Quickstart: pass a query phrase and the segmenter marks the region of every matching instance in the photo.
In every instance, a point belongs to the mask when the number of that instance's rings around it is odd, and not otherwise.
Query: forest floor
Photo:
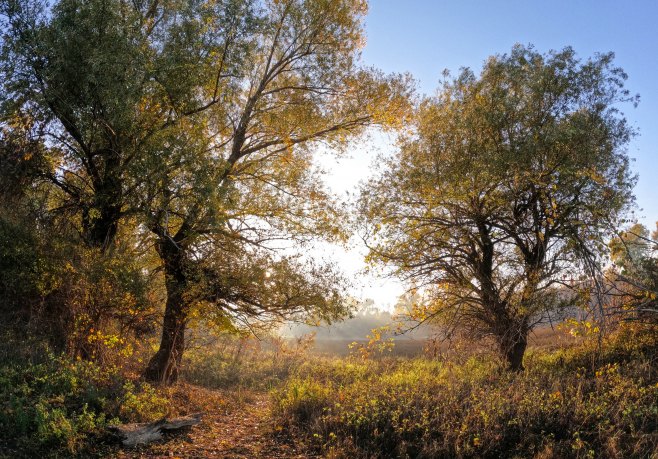
[[[142,458],[146,459],[165,458],[229,458],[233,459],[254,458],[290,459],[319,457],[306,450],[302,443],[283,433],[281,426],[276,426],[270,415],[270,396],[265,392],[258,392],[245,390],[215,391],[185,384],[177,387],[174,396],[181,415],[200,411],[204,413],[202,423],[191,428],[188,432],[168,435],[164,441],[137,448],[127,448],[116,450],[105,457],[124,459]]]

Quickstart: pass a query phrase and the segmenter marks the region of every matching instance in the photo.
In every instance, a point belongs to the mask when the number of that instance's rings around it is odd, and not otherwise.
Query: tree
[[[1,124],[3,147],[2,165],[14,165],[22,181],[31,184],[27,189],[39,190],[38,221],[29,222],[49,244],[46,253],[53,256],[57,245],[61,268],[52,273],[54,287],[41,302],[40,314],[62,326],[47,326],[72,354],[90,355],[87,336],[103,327],[149,329],[141,312],[152,311],[153,304],[144,303],[146,287],[154,273],[151,264],[144,264],[140,224],[143,220],[138,193],[144,181],[144,163],[155,160],[163,144],[199,118],[199,114],[219,104],[228,77],[241,60],[245,31],[251,18],[247,2],[128,1],[107,0],[43,2],[38,0],[12,0],[0,3],[3,30],[0,63]],[[16,179],[2,173],[0,188],[16,188]]]
[[[357,53],[362,41],[362,18],[366,10],[366,2],[288,0],[264,2],[253,23],[257,24],[245,50],[244,65],[232,78],[231,92],[202,128],[191,126],[159,156],[157,167],[148,174],[155,179],[144,191],[144,207],[148,209],[148,226],[154,236],[166,277],[167,299],[160,347],[145,369],[147,379],[169,382],[176,380],[185,344],[185,329],[190,313],[201,305],[212,305],[214,313],[232,322],[280,317],[303,311],[331,319],[346,309],[335,286],[339,280],[332,269],[315,265],[307,266],[273,251],[273,242],[285,240],[288,247],[317,238],[343,239],[338,207],[324,189],[312,162],[313,149],[323,142],[337,149],[346,145],[346,141],[372,126],[398,126],[406,111],[409,87],[406,77],[386,75],[357,66]]]
[[[423,288],[428,302],[418,313],[420,320],[440,319],[449,324],[467,329],[472,337],[491,337],[511,369],[521,370],[529,332],[567,299],[561,286],[569,285],[568,279],[593,274],[605,249],[605,243],[632,200],[633,182],[624,148],[633,133],[616,107],[621,102],[634,100],[623,86],[626,75],[612,64],[613,54],[602,54],[581,63],[571,48],[542,55],[530,48],[516,45],[510,53],[489,58],[478,78],[467,68],[456,79],[446,81],[436,97],[424,100],[417,111],[414,134],[402,142],[399,152],[385,162],[385,169],[363,189],[359,205],[362,226],[369,249],[368,261],[393,267],[392,273]]]
[[[175,136],[182,122],[196,123],[199,114],[220,103],[224,93],[225,83],[245,45],[242,38],[251,18],[246,2],[234,1],[216,2],[95,0],[87,2],[61,0],[49,8],[48,3],[35,0],[12,0],[2,3],[3,28],[1,65],[3,122],[13,119],[27,119],[23,126],[12,125],[15,132],[21,127],[26,137],[38,136],[48,143],[46,166],[37,175],[62,190],[63,198],[57,207],[68,215],[88,245],[105,250],[111,246],[122,218],[135,215],[136,209],[131,199],[142,180],[140,162],[151,160],[170,136]]]
[[[342,238],[337,207],[321,186],[319,175],[312,170],[312,149],[322,141],[336,148],[371,125],[394,126],[405,112],[408,86],[405,76],[386,76],[358,65],[358,51],[363,41],[362,18],[366,11],[366,1],[255,0],[135,2],[121,0],[61,1],[52,6],[33,0],[13,0],[2,4],[7,32],[2,38],[3,120],[26,119],[30,122],[11,132],[45,138],[44,164],[34,175],[60,190],[49,211],[60,214],[88,246],[104,252],[113,247],[123,221],[125,228],[122,238],[152,244],[160,259],[167,296],[161,347],[146,369],[148,379],[174,381],[183,351],[185,326],[192,309],[215,304],[229,322],[249,317],[258,319],[314,309],[334,316],[338,311],[336,290],[328,287],[333,270],[310,265],[302,274],[299,260],[272,253],[272,241],[286,239],[300,243],[316,237]],[[254,291],[253,284],[278,286]]]
[[[654,240],[650,238],[650,231],[643,225],[639,223],[635,223],[628,229],[619,233],[610,243],[611,259],[615,265],[619,268],[620,274],[632,277],[642,277],[647,270],[643,268],[642,264],[650,260],[650,254],[653,248]]]
[[[607,270],[606,295],[615,301],[611,301],[622,307],[612,308],[610,312],[614,314],[621,314],[622,318],[641,321],[655,324],[658,311],[656,299],[658,295],[658,262],[656,255],[658,248],[658,230],[652,233],[642,224],[636,223],[629,228],[621,232],[610,241],[611,260],[615,264]]]

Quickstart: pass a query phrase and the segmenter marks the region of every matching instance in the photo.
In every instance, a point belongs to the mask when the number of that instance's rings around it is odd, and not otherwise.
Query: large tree
[[[164,145],[174,141],[193,124],[204,124],[210,110],[216,110],[232,92],[233,76],[242,62],[253,28],[253,2],[234,0],[220,2],[91,0],[47,2],[39,0],[10,0],[0,3],[2,46],[0,58],[0,94],[3,143],[18,146],[20,171],[34,187],[40,187],[48,198],[41,200],[39,212],[57,224],[38,227],[59,232],[50,239],[66,240],[74,260],[90,262],[79,272],[104,273],[103,267],[144,263],[139,254],[145,240],[139,226],[144,220],[141,194],[146,179],[144,164],[156,164]],[[68,325],[67,333],[79,334],[83,343],[87,334],[100,327],[98,316],[113,316],[116,310],[107,306],[112,295],[102,295],[100,284],[111,279],[96,279],[98,285],[79,301],[66,292],[65,274],[60,273],[57,290],[48,297],[59,296],[55,316]],[[134,270],[135,278],[148,279],[152,266],[141,265]],[[126,248],[133,253],[131,262],[123,255]],[[129,290],[133,284],[128,278],[121,279]],[[3,188],[12,184],[3,173]],[[123,310],[135,310],[125,300]],[[12,149],[2,148],[3,156]]]
[[[229,321],[273,318],[301,311],[315,311],[331,317],[341,310],[333,270],[312,265],[290,255],[291,245],[319,237],[341,238],[340,217],[313,164],[313,150],[322,143],[337,148],[372,125],[397,125],[407,106],[408,84],[404,77],[390,76],[359,66],[358,55],[364,40],[362,22],[367,6],[366,1],[254,0],[193,1],[60,0],[53,5],[35,0],[11,0],[2,4],[6,32],[3,36],[2,74],[3,120],[14,134],[39,137],[47,147],[34,174],[61,191],[48,210],[63,216],[88,246],[106,251],[116,245],[117,234],[152,244],[160,259],[167,296],[160,349],[148,365],[147,378],[169,382],[176,379],[184,347],[185,328],[193,308],[205,308]],[[273,252],[273,241],[287,239],[287,256]],[[28,120],[19,126],[12,119]],[[121,222],[129,223],[121,234]]]
[[[0,67],[2,78],[2,114],[4,122],[14,119],[28,120],[21,126],[25,136],[40,136],[48,145],[47,160],[38,175],[60,189],[65,197],[57,206],[69,215],[87,245],[105,250],[111,246],[122,218],[136,213],[132,197],[142,181],[140,163],[156,155],[168,137],[175,137],[183,122],[200,122],[198,115],[222,102],[229,79],[241,61],[252,16],[247,2],[229,0],[220,2],[94,0],[86,2],[63,0],[52,5],[38,0],[10,0],[3,3],[0,12],[4,29]]]
[[[304,268],[300,262],[274,253],[275,241],[285,240],[288,247],[317,238],[334,239],[344,237],[338,208],[323,188],[321,178],[313,166],[313,151],[322,143],[338,149],[370,125],[391,126],[398,125],[407,108],[408,85],[405,78],[388,76],[358,66],[358,51],[363,41],[362,20],[366,10],[366,2],[285,0],[262,3],[256,11],[256,25],[240,72],[234,76],[233,91],[219,110],[213,111],[204,126],[193,125],[160,155],[156,169],[149,174],[155,179],[145,190],[145,207],[165,272],[168,298],[160,347],[147,366],[146,375],[151,380],[175,381],[185,344],[185,328],[192,309],[211,303],[214,313],[232,320],[273,318],[301,311],[315,311],[328,318],[342,311],[334,270],[316,265]]]
[[[398,153],[386,161],[383,172],[362,190],[360,210],[371,262],[393,266],[393,273],[424,288],[427,304],[419,313],[425,319],[434,318],[468,329],[472,337],[491,337],[511,369],[521,370],[529,332],[569,296],[564,294],[565,279],[594,272],[609,237],[632,199],[633,178],[629,172],[625,147],[633,132],[617,108],[620,102],[634,100],[623,87],[626,75],[612,64],[613,54],[603,54],[582,62],[570,48],[542,55],[531,48],[516,45],[510,53],[489,58],[479,76],[465,68],[456,79],[446,81],[436,97],[424,100],[417,111],[414,134],[403,142]]]

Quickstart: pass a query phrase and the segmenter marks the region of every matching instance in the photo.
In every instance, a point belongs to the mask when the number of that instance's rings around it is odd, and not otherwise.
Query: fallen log
[[[119,437],[123,446],[132,447],[146,444],[163,439],[163,434],[174,432],[187,427],[195,425],[200,423],[203,413],[197,413],[186,416],[169,419],[164,418],[155,422],[147,423],[134,423],[108,427],[109,430]]]

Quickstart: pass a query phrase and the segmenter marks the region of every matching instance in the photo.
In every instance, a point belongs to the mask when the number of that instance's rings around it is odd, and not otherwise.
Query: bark
[[[494,243],[491,237],[490,229],[482,219],[477,224],[479,236],[479,247],[473,250],[472,260],[476,268],[476,276],[481,286],[480,293],[484,308],[494,317],[495,331],[499,343],[501,354],[506,361],[510,370],[515,371],[523,371],[523,359],[527,344],[527,328],[524,323],[511,318],[507,310],[508,304],[501,299],[493,278],[494,268]]]
[[[84,210],[83,215],[84,237],[86,241],[90,246],[100,248],[104,250],[108,248],[114,240],[118,229],[118,225],[121,214],[121,206],[114,204],[102,204],[92,207],[99,212],[99,216],[92,218],[89,214],[89,210]]]
[[[509,337],[509,334],[500,338],[500,344],[501,352],[507,363],[509,370],[519,372],[524,370],[523,363],[523,359],[527,345],[527,333],[521,332]]]
[[[123,205],[123,188],[120,159],[118,153],[112,150],[101,150],[98,155],[105,158],[104,173],[101,175],[97,173],[92,176],[94,195],[91,205],[83,209],[83,227],[85,240],[89,245],[106,250],[112,243],[116,235]]]
[[[160,346],[157,352],[150,360],[144,373],[144,377],[149,381],[167,384],[171,384],[177,381],[185,345],[185,331],[187,320],[187,309],[183,295],[187,284],[184,262],[184,251],[173,240],[162,238],[159,244],[158,251],[164,263],[167,298]]]
[[[185,329],[187,317],[181,306],[181,302],[179,296],[170,294],[168,290],[168,296],[165,311],[161,340],[159,348],[155,355],[151,358],[144,373],[144,377],[149,381],[167,384],[172,384],[176,382],[179,376],[179,370],[181,363],[185,345]]]

